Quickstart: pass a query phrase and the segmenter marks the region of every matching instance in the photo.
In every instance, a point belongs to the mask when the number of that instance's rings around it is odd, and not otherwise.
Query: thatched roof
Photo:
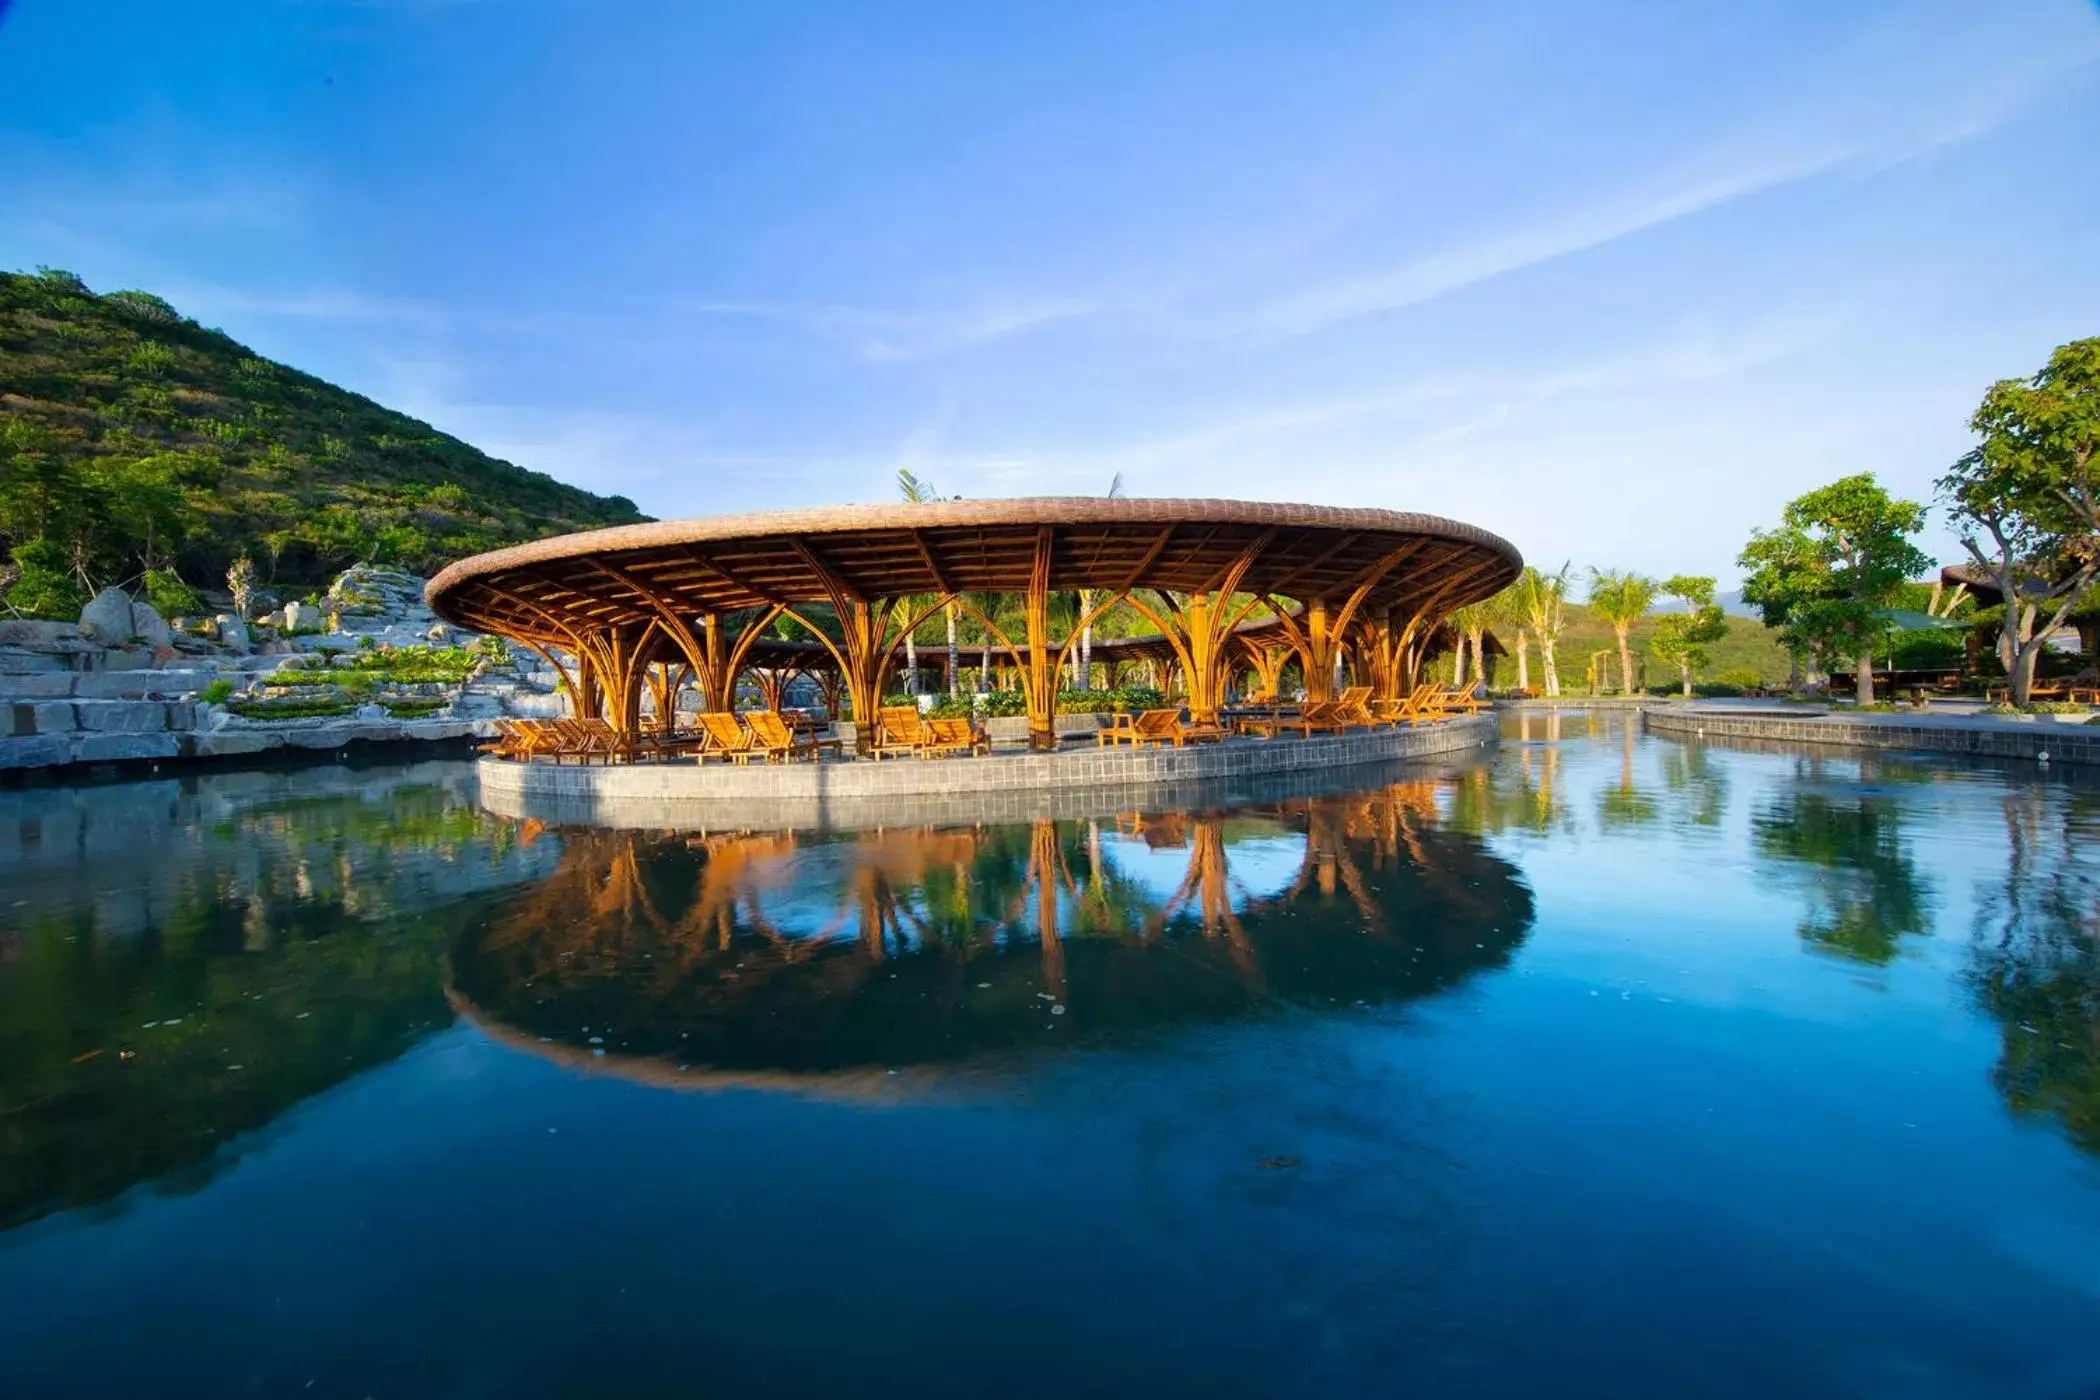
[[[1511,581],[1522,564],[1516,548],[1488,531],[1439,517],[1395,511],[1217,500],[1062,497],[816,508],[649,523],[562,536],[463,559],[435,576],[426,592],[434,611],[460,625],[558,643],[560,624],[588,628],[649,620],[660,603],[688,616],[824,601],[841,589],[850,597],[882,598],[956,591],[1021,592],[1045,572],[1052,590],[1156,588],[1185,592],[1211,589],[1237,557],[1256,549],[1240,590],[1294,598],[1339,597],[1374,579],[1368,606],[1410,608],[1447,587],[1450,606],[1487,596]]]

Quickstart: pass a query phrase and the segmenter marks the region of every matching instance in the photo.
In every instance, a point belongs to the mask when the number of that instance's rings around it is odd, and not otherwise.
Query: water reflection
[[[2100,800],[2085,794],[2066,813],[2056,810],[2046,789],[2010,791],[2002,800],[2007,856],[2003,882],[1987,882],[1978,892],[1969,981],[1984,1009],[2001,1023],[2002,1050],[1991,1077],[2014,1113],[2053,1118],[2084,1151],[2100,1154],[2100,871],[2095,862],[2095,838],[2100,836]]]
[[[1233,811],[1129,813],[1112,822],[1042,821],[1007,827],[926,828],[825,839],[773,835],[674,837],[610,831],[574,836],[553,876],[460,940],[451,962],[457,1002],[489,1030],[550,1056],[695,1084],[788,1075],[850,1084],[899,1068],[925,1070],[1085,1043],[1125,1043],[1177,1024],[1245,1017],[1284,1008],[1371,1005],[1422,996],[1505,960],[1532,923],[1532,898],[1514,868],[1439,817],[1439,785],[1422,783]]]
[[[440,958],[467,902],[482,891],[531,878],[552,865],[560,843],[479,816],[464,794],[458,765],[423,765],[376,777],[321,769],[84,789],[0,793],[6,823],[0,853],[10,899],[0,930],[0,1229],[62,1207],[107,1201],[141,1180],[165,1177],[175,1190],[199,1186],[227,1164],[220,1144],[269,1122],[290,1105],[393,1057],[452,1018],[441,995]]]
[[[1905,836],[1905,811],[1897,800],[1868,791],[1830,792],[1798,786],[1770,802],[1752,817],[1754,849],[1801,885],[1807,906],[1797,929],[1804,942],[1817,950],[1855,962],[1881,966],[1895,957],[1903,937],[1931,933],[1931,885],[1919,872]]]

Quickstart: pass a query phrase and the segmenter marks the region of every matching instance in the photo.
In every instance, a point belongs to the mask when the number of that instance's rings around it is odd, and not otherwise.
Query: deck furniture
[[[878,716],[873,740],[867,750],[870,757],[879,760],[886,757],[915,755],[927,736],[925,720],[915,705],[882,707]]]
[[[990,753],[990,736],[965,717],[928,719],[922,726],[922,739],[916,751],[918,757],[975,756]]]
[[[1308,735],[1317,731],[1344,733],[1352,728],[1375,729],[1388,722],[1369,710],[1370,686],[1351,686],[1332,701],[1307,703],[1302,712]]]
[[[1193,742],[1221,741],[1229,736],[1229,731],[1215,724],[1184,724],[1178,708],[1141,711],[1137,715],[1118,714],[1110,728],[1101,731],[1098,742],[1105,748],[1124,742],[1138,748],[1149,744],[1172,744],[1177,747]]]
[[[709,742],[695,753],[696,759],[703,763],[710,758],[719,757],[735,763],[746,763],[754,751],[753,737],[732,711],[702,712],[696,717]]]
[[[842,752],[842,745],[839,739],[819,739],[812,733],[798,733],[778,711],[753,711],[745,717],[752,738],[754,751],[763,753],[768,762],[786,762],[806,757],[816,762],[827,749],[837,756]]]

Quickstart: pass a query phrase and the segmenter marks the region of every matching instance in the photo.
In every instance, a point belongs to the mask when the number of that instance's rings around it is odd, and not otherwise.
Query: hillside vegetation
[[[34,274],[0,273],[0,545],[13,557],[25,594],[50,587],[52,570],[68,581],[61,592],[172,570],[194,585],[216,585],[236,557],[252,557],[259,583],[314,585],[356,561],[390,562],[424,574],[455,557],[552,534],[643,519],[630,500],[588,493],[502,460],[370,400],[258,355],[220,331],[199,326],[157,296],[133,290],[96,294],[71,273],[46,269]],[[63,600],[9,596],[19,611],[62,612]]]

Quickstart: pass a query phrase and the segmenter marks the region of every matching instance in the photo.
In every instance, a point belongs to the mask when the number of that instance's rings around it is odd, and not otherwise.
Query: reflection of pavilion
[[[637,1076],[699,1086],[789,1076],[803,1087],[891,1068],[944,1067],[1077,1041],[1115,1042],[1176,1025],[1242,1018],[1287,1008],[1394,1003],[1430,994],[1506,957],[1531,924],[1531,898],[1514,871],[1471,836],[1439,824],[1436,782],[1412,782],[1343,798],[1296,799],[1256,809],[1127,817],[1116,824],[1041,821],[1019,826],[877,831],[834,841],[775,835],[668,839],[614,831],[573,835],[560,871],[464,938],[452,956],[455,1005],[516,1044]],[[1186,856],[1171,886],[1132,873],[1136,861]]]

